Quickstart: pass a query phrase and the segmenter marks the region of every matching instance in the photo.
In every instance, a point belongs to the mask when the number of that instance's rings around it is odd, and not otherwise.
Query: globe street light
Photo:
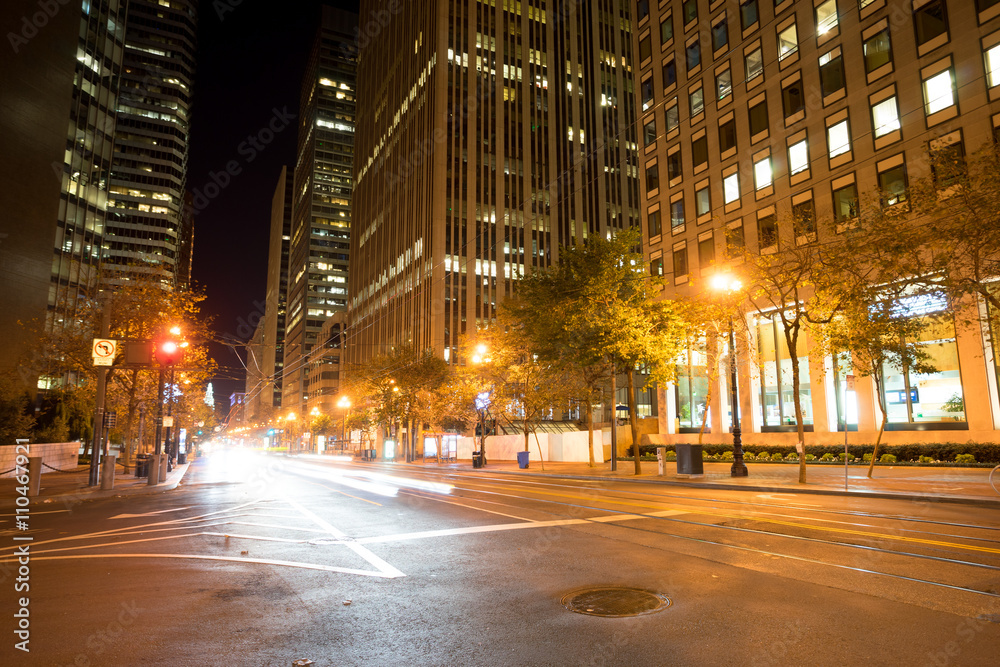
[[[348,416],[348,412],[351,405],[349,398],[345,395],[339,399],[336,405],[344,410],[343,422],[342,427],[341,450],[344,450],[344,445],[346,438],[346,421]]]
[[[742,447],[738,400],[736,350],[735,344],[734,325],[732,314],[729,315],[729,345],[730,367],[731,403],[734,461],[731,468],[731,477],[743,477],[748,476],[748,470],[744,462],[744,455]],[[738,292],[742,287],[742,283],[733,276],[726,274],[716,274],[711,281],[711,289],[731,295]]]

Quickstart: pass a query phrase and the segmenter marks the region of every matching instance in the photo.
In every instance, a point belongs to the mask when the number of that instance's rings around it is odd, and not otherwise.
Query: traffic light
[[[157,346],[156,353],[157,363],[163,366],[172,366],[177,364],[181,360],[182,354],[182,346],[175,341],[172,340],[163,341]]]

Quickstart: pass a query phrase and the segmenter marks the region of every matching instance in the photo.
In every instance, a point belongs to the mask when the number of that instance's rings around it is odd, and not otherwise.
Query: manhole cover
[[[603,587],[586,589],[568,594],[562,598],[561,603],[569,610],[578,613],[606,617],[627,617],[654,613],[670,606],[671,602],[666,596],[639,589],[618,587]]]

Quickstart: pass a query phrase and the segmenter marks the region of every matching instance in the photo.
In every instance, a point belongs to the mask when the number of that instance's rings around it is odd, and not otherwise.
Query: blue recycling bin
[[[520,469],[525,469],[529,467],[529,451],[517,451],[517,457],[518,465]]]

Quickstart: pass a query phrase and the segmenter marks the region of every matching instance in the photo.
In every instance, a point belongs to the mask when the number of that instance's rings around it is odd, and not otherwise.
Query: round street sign
[[[117,341],[106,339],[94,339],[92,351],[93,359],[95,365],[111,365],[115,356],[117,348]]]

